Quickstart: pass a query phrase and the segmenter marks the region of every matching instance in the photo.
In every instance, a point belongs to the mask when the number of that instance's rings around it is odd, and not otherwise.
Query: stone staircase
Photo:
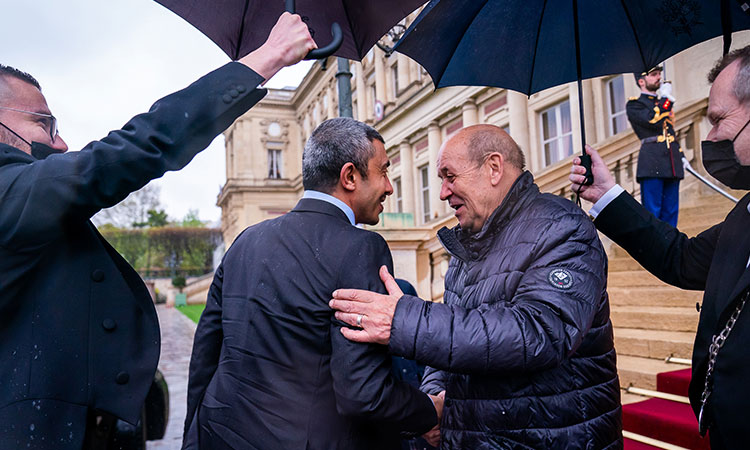
[[[708,440],[700,438],[697,429],[697,422],[687,401],[687,387],[690,376],[689,366],[666,361],[668,357],[689,360],[692,354],[692,348],[699,317],[698,307],[702,299],[703,292],[682,290],[663,283],[644,269],[621,248],[612,243],[609,252],[609,268],[608,285],[620,383],[623,389],[636,388],[660,392],[654,393],[638,391],[638,395],[622,391],[625,450],[686,449],[708,449]],[[723,220],[735,204],[721,196],[694,189],[682,194],[678,228],[689,236],[694,236]],[[679,389],[665,389],[665,382],[679,374]],[[677,395],[669,398],[659,397],[665,392]]]
[[[664,361],[669,357],[690,359],[699,316],[696,305],[702,301],[702,291],[687,291],[667,285],[646,271],[621,248],[612,243],[609,254],[609,267],[608,288],[611,306],[611,317],[614,327],[615,344],[618,356],[618,368],[621,386],[625,388],[631,386],[647,389],[656,389],[656,374],[679,369],[685,366]],[[689,236],[693,236],[722,221],[735,204],[716,194],[694,191],[681,194],[681,206],[678,228]]]

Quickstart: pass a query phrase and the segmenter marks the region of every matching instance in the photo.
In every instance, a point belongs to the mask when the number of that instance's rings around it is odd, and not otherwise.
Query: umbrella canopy
[[[296,11],[309,26],[312,35],[320,47],[327,45],[331,40],[331,25],[338,22],[343,33],[343,44],[334,54],[348,59],[361,60],[374,44],[395,24],[423,4],[425,0],[297,0]],[[237,60],[259,47],[266,39],[271,29],[285,9],[284,1],[277,0],[155,0],[185,19],[212,40],[233,60]]]
[[[437,87],[460,85],[492,86],[510,89],[529,95],[547,88],[581,79],[613,74],[648,70],[669,57],[696,44],[723,34],[722,22],[733,31],[750,29],[750,17],[743,11],[742,2],[733,0],[432,0],[406,32],[395,49],[416,60],[428,71]]]

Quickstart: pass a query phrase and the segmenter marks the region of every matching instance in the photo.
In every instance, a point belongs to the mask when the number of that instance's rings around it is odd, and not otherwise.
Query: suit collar
[[[327,194],[323,192],[312,190],[305,190],[303,196],[304,199],[314,199],[321,200],[334,205],[343,211],[347,217],[351,225],[356,225],[354,212],[351,207],[341,200],[331,195]]]
[[[340,208],[333,204],[322,200],[310,198],[302,198],[291,212],[314,212],[329,215],[343,221],[348,224],[351,224],[345,213]]]
[[[6,144],[0,143],[0,165],[8,164],[11,163],[24,162],[31,163],[37,160],[27,153],[22,151],[15,147]]]

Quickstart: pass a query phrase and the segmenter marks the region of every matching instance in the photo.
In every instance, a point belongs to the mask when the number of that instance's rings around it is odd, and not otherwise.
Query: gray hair
[[[739,103],[745,105],[750,104],[750,45],[736,50],[729,53],[719,60],[711,70],[708,75],[708,81],[711,85],[718,76],[720,72],[735,61],[739,61],[739,69],[735,77],[733,85],[733,92]]]
[[[305,190],[315,190],[331,194],[339,180],[341,168],[348,163],[352,163],[364,179],[367,177],[367,170],[369,161],[374,155],[373,141],[376,139],[384,143],[382,136],[373,128],[361,122],[348,118],[334,118],[325,121],[315,129],[305,145],[302,162],[303,185]]]

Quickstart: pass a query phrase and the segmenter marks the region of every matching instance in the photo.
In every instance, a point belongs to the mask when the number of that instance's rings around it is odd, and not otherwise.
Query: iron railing
[[[682,160],[683,165],[686,170],[709,187],[736,204],[739,200],[728,193],[721,188],[710,181],[704,177],[693,168],[685,157],[683,157]]]

